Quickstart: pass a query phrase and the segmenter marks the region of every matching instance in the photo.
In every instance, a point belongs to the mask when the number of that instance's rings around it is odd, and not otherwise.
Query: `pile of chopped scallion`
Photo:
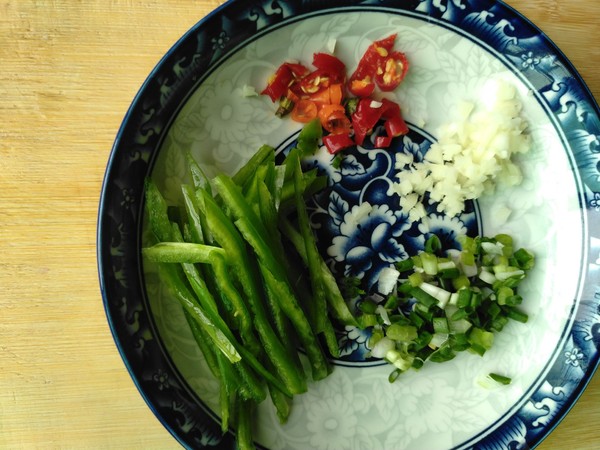
[[[368,344],[372,357],[385,359],[395,367],[389,378],[390,382],[395,381],[400,374],[411,368],[420,369],[426,361],[441,362],[451,360],[460,352],[467,350],[480,356],[492,347],[495,332],[501,331],[511,319],[523,323],[528,320],[528,315],[520,309],[522,298],[517,291],[519,285],[534,265],[534,255],[526,249],[514,250],[512,236],[500,233],[493,238],[460,236],[461,250],[442,250],[439,238],[434,234],[427,240],[424,252],[397,263],[394,268],[385,269],[382,278],[388,278],[384,283],[389,285],[390,276],[394,281],[391,291],[383,299],[379,296],[370,296],[360,301],[358,305],[362,313],[358,318],[362,327],[372,326],[373,330]],[[489,377],[502,384],[509,384],[510,378],[491,373]]]

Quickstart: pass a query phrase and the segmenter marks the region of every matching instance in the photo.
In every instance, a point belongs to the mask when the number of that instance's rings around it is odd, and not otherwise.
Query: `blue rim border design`
[[[460,448],[485,449],[532,448],[537,446],[562,419],[582,393],[598,366],[600,342],[600,148],[597,142],[600,136],[600,110],[580,76],[561,51],[532,23],[506,4],[493,0],[406,0],[400,5],[395,0],[290,0],[230,0],[199,22],[171,48],[144,82],[126,115],[116,138],[108,163],[99,206],[97,244],[97,252],[100,287],[109,324],[119,351],[138,389],[159,420],[185,448],[235,448],[231,434],[221,435],[220,427],[199,403],[164,352],[159,337],[154,335],[152,320],[147,312],[139,258],[140,241],[131,238],[139,235],[144,179],[152,166],[151,162],[174,115],[181,106],[181,102],[213,65],[258,33],[264,33],[294,18],[327,12],[335,8],[350,7],[354,10],[401,11],[461,28],[500,53],[537,89],[539,99],[553,116],[570,147],[576,171],[583,182],[582,211],[588,225],[587,260],[592,261],[583,267],[583,281],[573,324],[550,369],[531,395],[530,399],[503,423],[476,443],[463,443]],[[537,64],[525,65],[522,54],[537,57]],[[218,38],[224,34],[229,38],[226,42]]]

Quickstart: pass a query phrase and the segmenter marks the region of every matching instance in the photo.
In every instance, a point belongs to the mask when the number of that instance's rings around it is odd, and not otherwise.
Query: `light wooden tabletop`
[[[102,178],[113,140],[125,113],[136,92],[157,61],[184,32],[218,5],[218,0],[9,0],[0,2],[0,448],[98,448],[157,449],[180,448],[147,407],[130,378],[116,348],[107,323],[98,284],[95,247],[96,217]],[[600,1],[590,0],[510,0],[511,4],[544,30],[573,62],[596,97],[600,99],[600,47],[595,43],[600,34]],[[543,450],[600,449],[600,378],[598,374],[568,416],[538,449]]]

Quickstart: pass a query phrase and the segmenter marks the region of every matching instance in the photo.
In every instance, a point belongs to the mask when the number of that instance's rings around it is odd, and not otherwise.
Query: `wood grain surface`
[[[96,218],[102,179],[113,140],[129,104],[151,69],[184,32],[220,3],[214,0],[0,0],[0,449],[84,449],[88,448],[133,449],[175,449],[180,447],[152,414],[131,380],[114,344],[105,316],[98,284],[95,248]],[[600,47],[596,42],[600,34],[600,3],[596,0],[514,0],[507,2],[540,26],[573,62],[596,97],[600,99]],[[539,446],[540,450],[588,450],[600,448],[600,376],[596,376],[577,404],[556,430]]]

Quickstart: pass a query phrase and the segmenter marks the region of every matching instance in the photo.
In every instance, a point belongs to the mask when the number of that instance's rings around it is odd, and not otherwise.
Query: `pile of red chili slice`
[[[387,99],[376,100],[372,97],[377,89],[383,92],[393,91],[405,77],[409,66],[406,56],[402,53],[394,50],[396,33],[385,38],[372,43],[361,58],[355,71],[347,78],[345,64],[335,56],[327,53],[314,53],[312,63],[314,71],[299,63],[284,62],[270,78],[267,87],[260,93],[270,97],[273,102],[279,104],[276,114],[281,117],[288,115],[297,122],[306,123],[318,118],[324,130],[323,143],[332,155],[355,145],[362,145],[366,137],[372,135],[377,127],[378,131],[372,142],[378,148],[385,148],[389,146],[393,138],[408,133],[408,128],[402,116],[399,104]]]

